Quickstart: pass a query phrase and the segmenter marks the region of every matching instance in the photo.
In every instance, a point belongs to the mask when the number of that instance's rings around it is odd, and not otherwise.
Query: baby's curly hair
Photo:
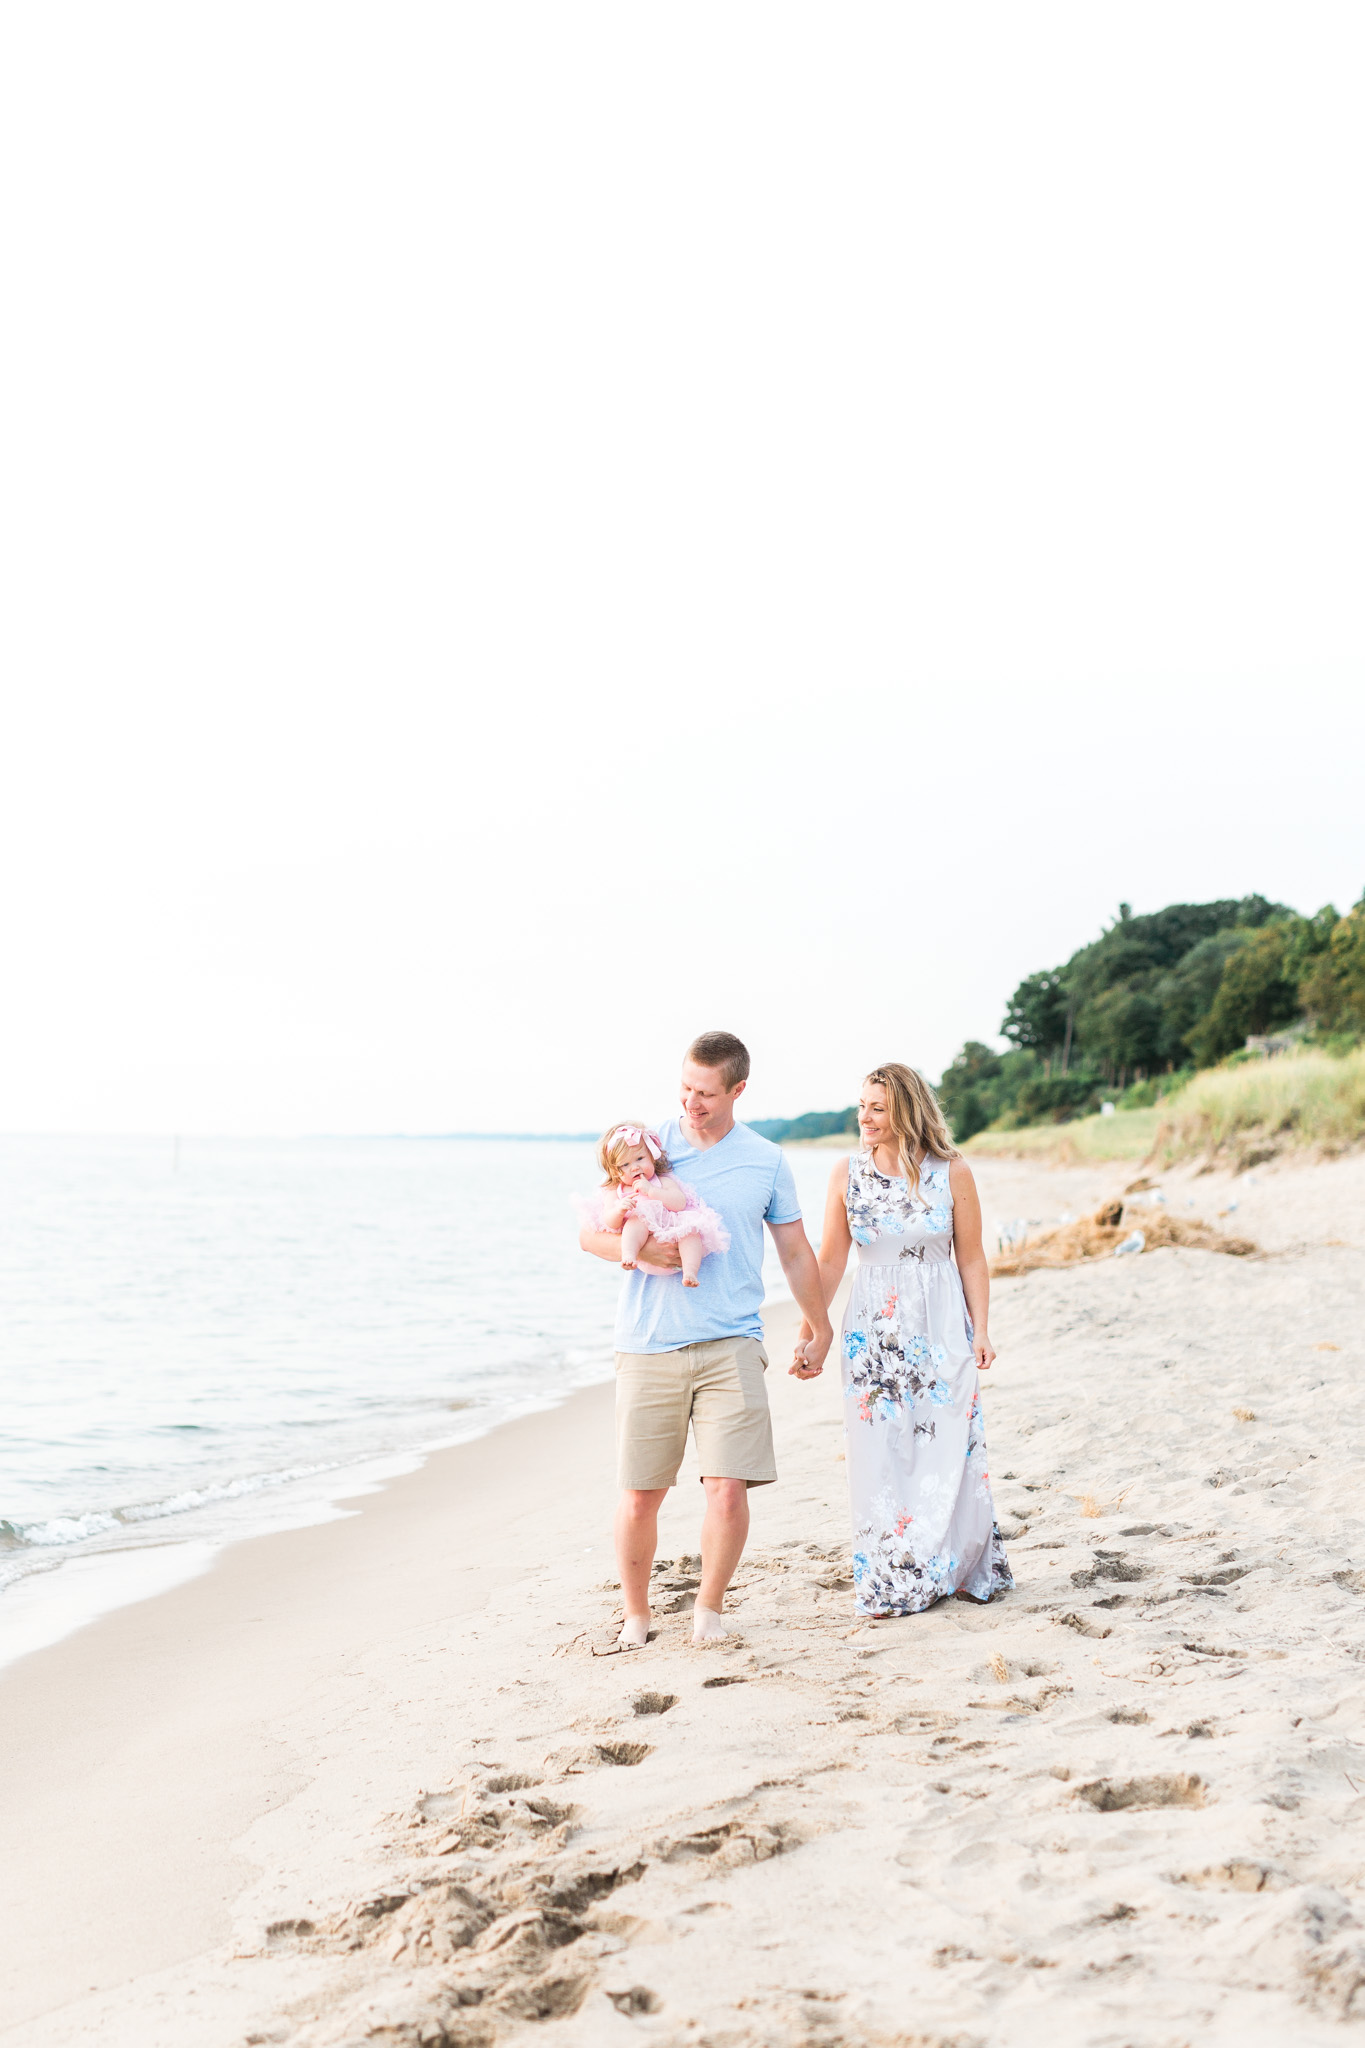
[[[658,1148],[654,1156],[656,1174],[663,1176],[672,1170],[656,1135],[645,1123],[626,1120],[613,1125],[604,1134],[597,1147],[597,1161],[609,1184],[620,1185],[620,1166],[627,1153],[634,1150],[648,1138]]]

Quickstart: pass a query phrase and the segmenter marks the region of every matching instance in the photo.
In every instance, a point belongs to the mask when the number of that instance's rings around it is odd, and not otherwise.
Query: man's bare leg
[[[617,1562],[624,1597],[625,1619],[618,1641],[620,1648],[641,1649],[647,1643],[650,1622],[649,1591],[650,1575],[657,1544],[657,1516],[668,1489],[627,1489],[622,1493],[615,1519],[615,1541]]]
[[[707,1504],[701,1533],[702,1573],[694,1610],[694,1645],[725,1638],[728,1632],[721,1619],[724,1597],[743,1551],[750,1525],[747,1482],[729,1478],[703,1478]]]

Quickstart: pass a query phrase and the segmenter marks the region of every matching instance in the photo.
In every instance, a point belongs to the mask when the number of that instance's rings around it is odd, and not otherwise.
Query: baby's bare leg
[[[681,1260],[684,1286],[695,1287],[699,1284],[698,1275],[703,1255],[703,1250],[700,1238],[693,1233],[679,1239],[679,1251]]]
[[[622,1232],[622,1245],[621,1262],[624,1269],[635,1269],[639,1253],[650,1236],[649,1224],[639,1217],[630,1217],[625,1220]]]

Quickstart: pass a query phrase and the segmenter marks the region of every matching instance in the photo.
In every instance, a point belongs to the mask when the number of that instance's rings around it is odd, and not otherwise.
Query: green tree
[[[1202,1065],[1238,1048],[1249,1033],[1272,1031],[1305,1011],[1328,1031],[1365,1033],[1365,899],[1344,919],[1329,905],[1310,919],[1259,894],[1201,904],[1178,903],[1138,916],[1124,903],[1112,923],[1061,965],[1024,977],[1011,998],[1000,1030],[1012,1049],[1000,1055],[978,1041],[964,1047],[940,1084],[946,1110],[960,1140],[989,1124],[1006,1125],[1077,1114],[1094,1105],[1101,1085],[1183,1068],[1192,1049]]]
[[[942,1075],[937,1092],[955,1142],[962,1144],[993,1121],[995,1112],[992,1085],[1001,1076],[1002,1058],[981,1042],[968,1041]]]
[[[1010,999],[1000,1032],[1017,1047],[1033,1049],[1046,1057],[1058,1053],[1066,1043],[1070,998],[1060,969],[1053,969],[1031,975],[1021,982]]]
[[[1305,1008],[1317,1024],[1331,1031],[1365,1031],[1365,896],[1332,926],[1327,946],[1311,958],[1298,989]]]
[[[1194,1018],[1187,1013],[1178,1033],[1165,1024],[1161,982],[1200,945],[1235,930],[1253,930],[1295,916],[1289,908],[1256,894],[1242,899],[1222,899],[1206,904],[1175,904],[1153,913],[1134,916],[1122,905],[1118,918],[1091,944],[1078,950],[1058,972],[1076,1002],[1075,1058],[1113,1078],[1123,1073],[1172,1063]],[[1210,980],[1210,1001],[1222,974],[1208,975],[1208,956],[1194,974]]]
[[[1301,988],[1323,955],[1330,952],[1333,931],[1341,920],[1335,906],[1329,903],[1311,917],[1294,919],[1290,929],[1286,955],[1286,968],[1292,980]]]
[[[1088,1059],[1097,1062],[1110,1080],[1140,1068],[1146,1070],[1157,1063],[1161,1014],[1159,1005],[1151,994],[1130,982],[1121,982],[1097,992],[1080,1010],[1077,1021],[1078,1038]]]
[[[1285,924],[1272,924],[1247,936],[1246,942],[1228,958],[1209,1012],[1189,1031],[1187,1041],[1199,1065],[1207,1065],[1240,1048],[1249,1034],[1265,1034],[1294,1019],[1299,1009],[1298,990],[1286,970],[1290,934]]]
[[[1166,1066],[1182,1064],[1187,1054],[1189,1034],[1212,1007],[1229,957],[1246,943],[1248,934],[1242,927],[1218,931],[1198,941],[1176,964],[1157,978],[1152,991],[1161,1013],[1156,1048],[1159,1063]]]

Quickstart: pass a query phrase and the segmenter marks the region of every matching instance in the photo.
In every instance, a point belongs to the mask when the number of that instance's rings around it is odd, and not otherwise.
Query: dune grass
[[[1158,1106],[1011,1131],[982,1131],[963,1147],[968,1156],[1015,1158],[1051,1165],[1153,1159],[1165,1165],[1196,1156],[1225,1157],[1241,1168],[1295,1147],[1337,1152],[1365,1139],[1365,1046],[1341,1056],[1313,1049],[1268,1060],[1249,1060],[1204,1071]]]
[[[1042,1164],[1075,1164],[1146,1159],[1152,1152],[1164,1112],[1169,1115],[1169,1102],[1160,1107],[1116,1111],[1111,1117],[1097,1114],[1062,1124],[1050,1124],[1009,1131],[988,1130],[979,1133],[962,1148],[966,1155],[1026,1159]]]
[[[1365,1050],[1365,1046],[1341,1057],[1314,1050],[1207,1070],[1165,1103],[1163,1125],[1153,1149],[1164,1163],[1199,1154],[1230,1153],[1247,1165],[1253,1152],[1264,1158],[1283,1148],[1297,1146],[1339,1151],[1365,1138]]]

